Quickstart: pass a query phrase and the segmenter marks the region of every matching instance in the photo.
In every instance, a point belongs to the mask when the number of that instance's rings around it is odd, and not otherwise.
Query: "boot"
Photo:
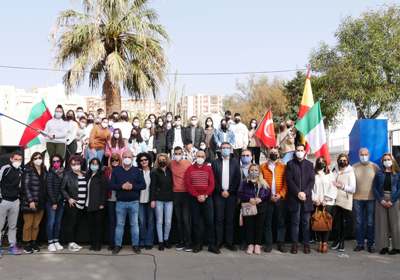
[[[338,248],[338,251],[342,252],[346,251],[345,250],[344,238],[341,238],[340,241]]]
[[[338,238],[336,238],[334,242],[330,248],[333,249],[337,249],[339,247],[340,239]]]
[[[318,252],[322,252],[322,242],[318,242]]]
[[[322,246],[322,253],[327,253],[328,251],[328,244],[327,243],[323,243]]]
[[[100,242],[96,242],[95,248],[94,251],[100,251],[101,249],[101,243]]]
[[[114,242],[110,242],[108,249],[108,251],[112,251],[114,249],[115,245],[115,243]]]

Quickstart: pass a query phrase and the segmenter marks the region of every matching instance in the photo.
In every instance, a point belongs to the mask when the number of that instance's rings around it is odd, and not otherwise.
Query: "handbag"
[[[244,217],[253,216],[257,215],[257,206],[250,203],[251,202],[241,203],[241,215]],[[255,198],[258,198],[259,193],[260,189],[259,187],[257,193],[257,194]]]
[[[324,206],[322,211],[319,211],[318,207],[316,207],[316,212],[312,215],[311,220],[312,230],[317,231],[331,231],[332,229],[332,223],[333,219],[331,215],[327,212],[326,213],[325,208]]]

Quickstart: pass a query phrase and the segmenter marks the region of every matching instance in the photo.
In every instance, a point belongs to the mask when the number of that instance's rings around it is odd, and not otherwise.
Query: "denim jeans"
[[[139,205],[139,200],[134,201],[117,201],[116,206],[116,211],[117,221],[115,233],[115,246],[121,246],[124,230],[126,215],[128,212],[131,229],[132,246],[139,245],[139,227],[138,223]]]
[[[117,220],[116,213],[116,201],[108,201],[108,205],[109,223],[109,238],[110,242],[115,242],[115,238],[116,220]]]
[[[294,155],[294,151],[290,152],[288,152],[284,155],[282,159],[282,163],[287,164],[287,162],[291,160],[292,156]]]
[[[163,202],[165,201],[156,201],[156,206],[155,210],[156,218],[156,224],[158,239],[159,242],[163,242],[164,240],[168,240],[170,231],[171,230],[171,226],[173,207],[173,201]],[[165,216],[164,239],[163,237],[163,233],[162,229],[163,223],[163,217],[165,213]]]
[[[63,200],[59,199],[57,203],[57,208],[56,210],[52,210],[52,203],[48,201],[46,201],[45,208],[46,206],[47,220],[46,230],[48,241],[49,243],[56,242],[58,242],[61,225],[61,222],[64,210]]]
[[[374,244],[375,234],[375,200],[354,200],[354,207],[356,216],[357,224],[357,229],[356,238],[358,245],[363,246],[365,242],[365,235],[367,238],[367,246],[371,246]],[[365,228],[365,222],[366,224],[366,231]]]
[[[102,159],[105,153],[105,150],[96,150],[94,155],[92,154],[91,149],[88,149],[88,158],[87,163],[88,165],[93,158],[98,158],[102,163]]]
[[[266,216],[264,227],[264,233],[266,241],[266,246],[272,246],[273,242],[272,222],[274,213],[275,213],[277,228],[277,245],[279,246],[285,244],[285,240],[286,228],[285,224],[286,208],[286,201],[284,200],[274,202],[268,202],[268,210]]]
[[[154,209],[151,208],[151,202],[147,202],[149,203],[139,203],[139,222],[140,232],[139,245],[146,246],[153,246],[154,244],[154,240],[155,220],[155,216]]]
[[[200,225],[200,216],[203,215],[206,227],[208,244],[210,246],[215,246],[215,242],[214,219],[214,212],[213,201],[212,196],[208,196],[208,197],[204,202],[200,203],[196,197],[189,195],[189,203],[192,215],[193,226],[194,242],[197,245],[201,245],[202,243]]]

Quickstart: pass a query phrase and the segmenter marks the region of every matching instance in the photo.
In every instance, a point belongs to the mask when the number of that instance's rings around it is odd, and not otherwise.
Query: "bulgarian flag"
[[[331,164],[329,152],[327,143],[326,138],[324,125],[319,100],[304,116],[296,125],[295,127],[304,135],[305,139],[311,148],[315,153],[316,156],[324,156],[327,161],[328,166]]]
[[[53,118],[43,98],[41,98],[37,103],[33,105],[28,118],[27,125],[36,129],[44,130],[47,122]],[[35,130],[31,128],[26,127],[19,144],[25,146],[25,149],[29,148],[35,145],[41,144],[41,143],[45,142],[45,138]]]
[[[298,116],[299,119],[303,118],[304,115],[313,107],[314,103],[310,79],[310,68],[308,71],[302,99]],[[310,147],[306,141],[304,137],[304,135],[302,135],[302,137],[301,142],[305,145],[305,149],[306,155],[310,149]]]

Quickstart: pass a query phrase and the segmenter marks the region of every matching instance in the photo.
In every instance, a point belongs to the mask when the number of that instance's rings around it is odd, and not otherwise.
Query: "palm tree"
[[[151,92],[156,99],[160,87],[164,82],[165,74],[170,64],[161,44],[170,43],[170,39],[162,25],[158,23],[158,14],[153,10],[148,8],[148,0],[83,0],[83,14],[73,10],[62,11],[50,35],[51,41],[55,49],[55,69],[72,66],[63,77],[66,93],[72,93],[84,80],[85,76],[89,72],[89,85],[93,91],[102,83],[102,92],[106,99],[106,109],[108,113],[121,110],[121,88],[131,96],[138,98],[146,96]]]

